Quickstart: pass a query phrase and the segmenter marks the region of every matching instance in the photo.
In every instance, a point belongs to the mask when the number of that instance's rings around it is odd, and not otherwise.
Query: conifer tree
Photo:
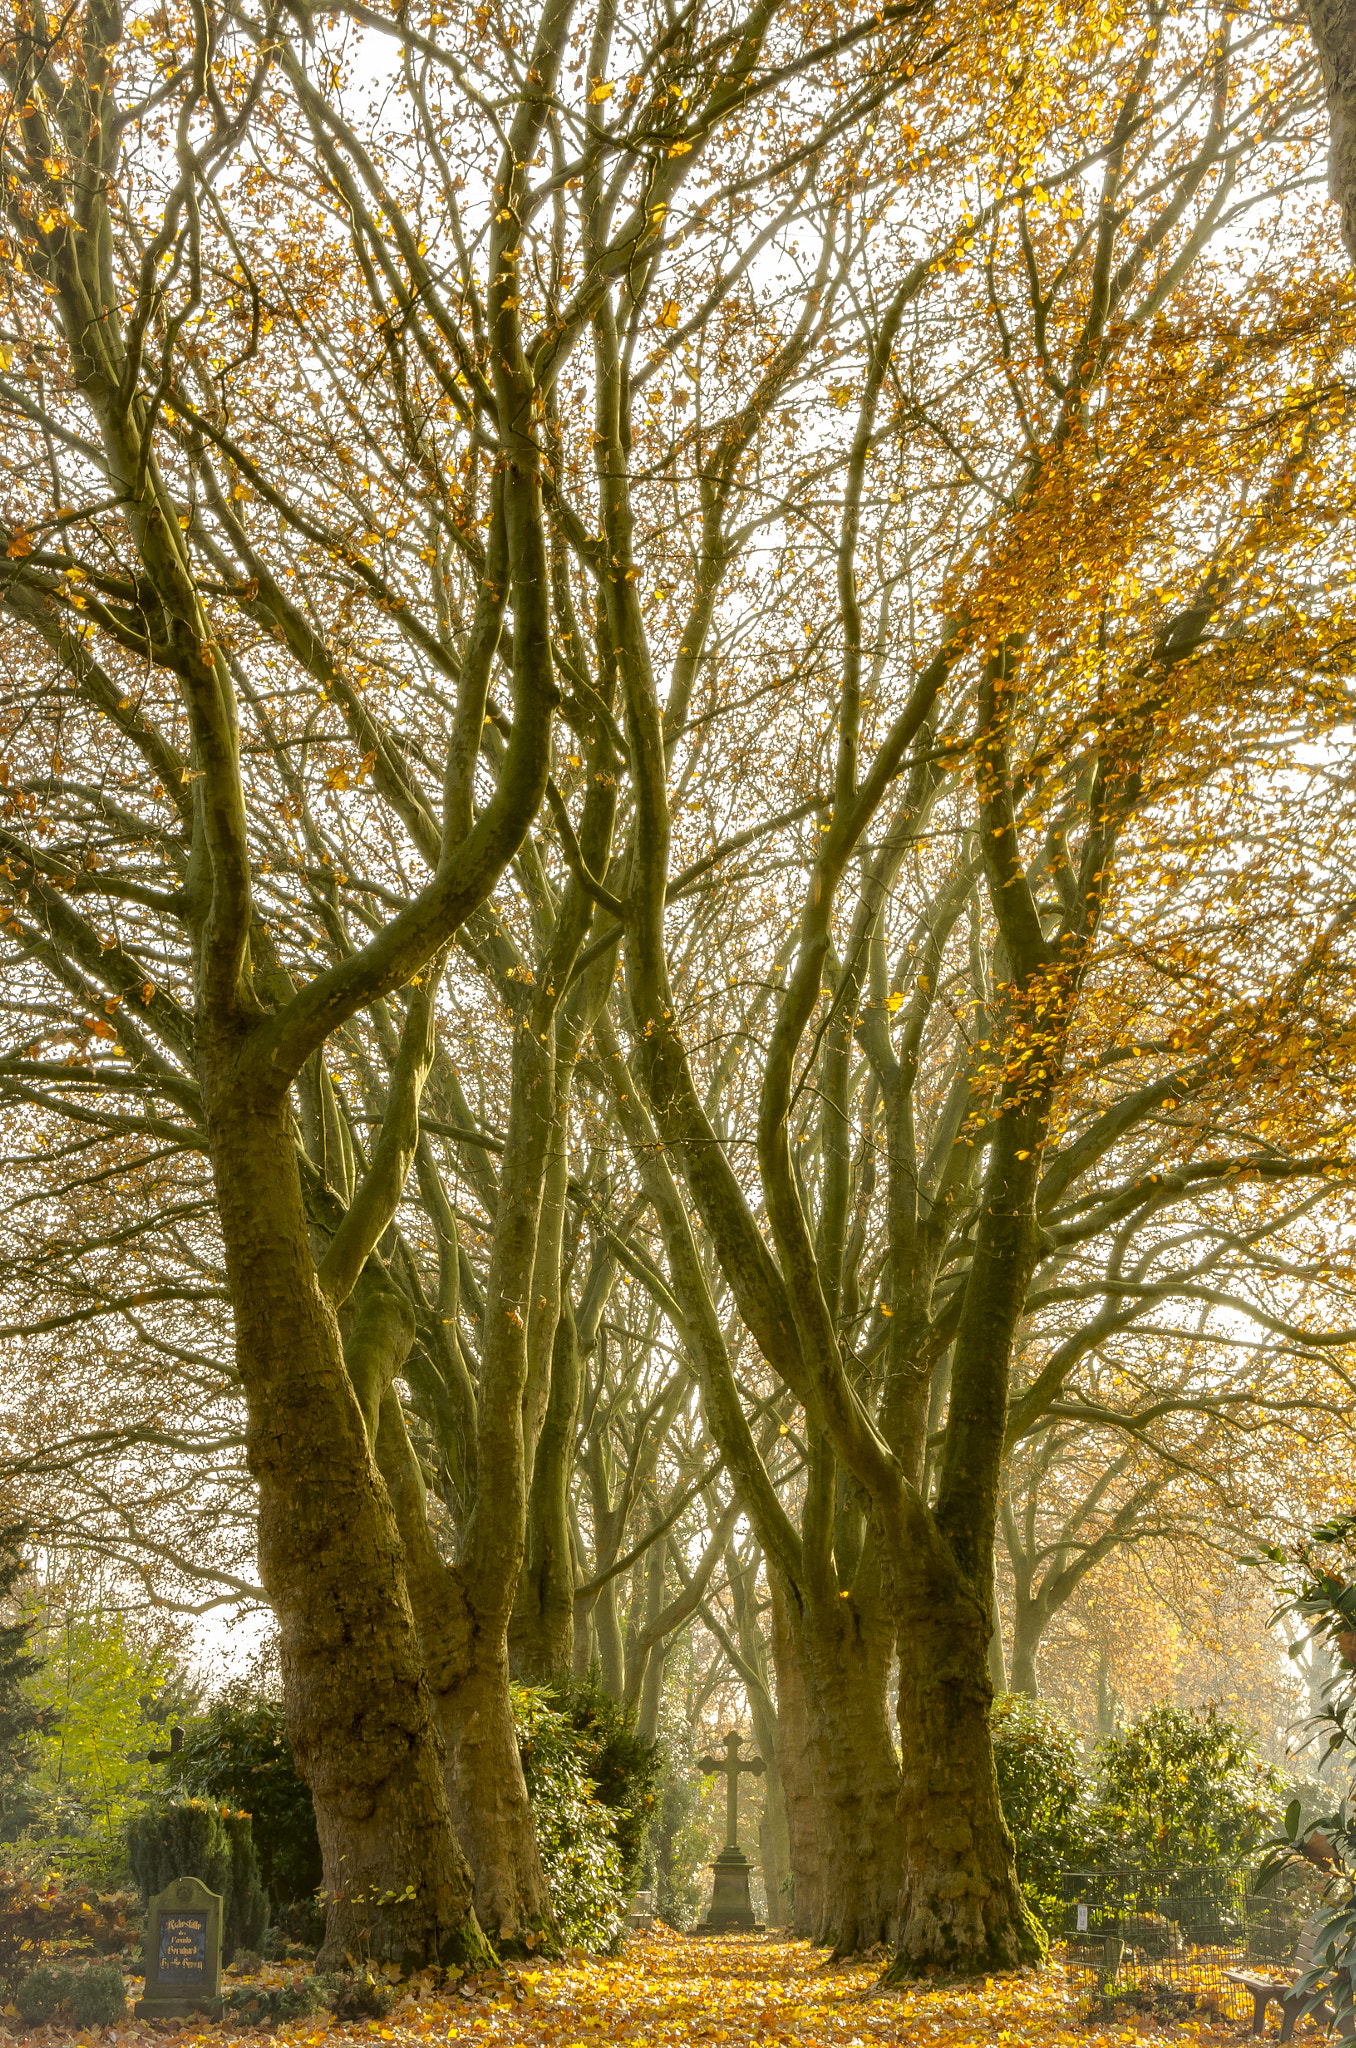
[[[0,1623],[0,1836],[11,1840],[22,1825],[31,1804],[26,1785],[32,1774],[35,1738],[53,1719],[53,1710],[35,1702],[27,1685],[46,1661],[29,1648],[35,1620],[24,1608],[18,1591],[29,1567],[22,1550],[27,1530],[21,1523],[0,1528],[0,1612],[11,1618]]]

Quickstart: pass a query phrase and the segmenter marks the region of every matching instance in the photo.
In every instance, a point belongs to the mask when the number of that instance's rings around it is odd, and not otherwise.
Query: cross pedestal
[[[727,1823],[725,1847],[713,1865],[713,1894],[707,1917],[694,1931],[715,1933],[762,1930],[753,1913],[750,1891],[750,1877],[753,1865],[737,1845],[737,1798],[739,1773],[758,1775],[765,1769],[761,1759],[740,1760],[739,1753],[740,1735],[733,1731],[726,1737],[724,1758],[702,1757],[697,1766],[704,1774],[720,1774],[726,1777]]]

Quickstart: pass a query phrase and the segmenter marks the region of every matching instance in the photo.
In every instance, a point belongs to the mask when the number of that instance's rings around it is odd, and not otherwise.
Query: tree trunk
[[[780,1928],[790,1924],[791,1914],[788,1892],[790,1879],[790,1846],[788,1820],[783,1786],[775,1766],[770,1766],[767,1779],[766,1808],[759,1825],[759,1856],[764,1876],[768,1925]]]
[[[659,1735],[663,1694],[663,1681],[669,1638],[664,1638],[654,1645],[647,1661],[637,1714],[637,1733],[648,1741],[656,1741]]]
[[[988,1722],[992,1693],[986,1657],[991,1612],[987,1598],[969,1603],[913,1609],[901,1630],[898,1716],[903,1748],[901,1816],[906,1861],[900,1904],[899,1954],[888,1975],[894,1982],[932,1965],[969,1974],[1040,1959],[1045,1945],[1018,1888],[1012,1839],[1001,1809]]]
[[[640,1732],[653,1738],[658,1731],[666,1639],[657,1629],[663,1612],[667,1555],[667,1542],[662,1538],[653,1543],[633,1571],[634,1590],[628,1622],[624,1685],[624,1702],[641,1716]],[[647,1728],[644,1723],[647,1716],[653,1724]]]
[[[778,1718],[767,1685],[745,1682],[757,1748],[764,1764],[765,1811],[759,1826],[759,1855],[764,1874],[769,1925],[780,1927],[790,1923],[789,1882],[791,1874],[789,1828],[785,1790],[781,1778]],[[754,1635],[753,1617],[746,1617],[739,1602],[741,1649],[755,1646],[745,1638]],[[765,1652],[759,1659],[757,1670],[766,1677]]]
[[[1042,1634],[1042,1617],[1038,1603],[1019,1600],[1015,1609],[1014,1632],[1009,1689],[1035,1699],[1039,1697],[1036,1662]]]
[[[1116,1705],[1114,1688],[1111,1678],[1107,1649],[1103,1647],[1100,1653],[1098,1669],[1097,1713],[1097,1732],[1100,1737],[1108,1737],[1116,1733]]]
[[[889,1649],[868,1640],[854,1599],[835,1598],[827,1602],[807,1602],[800,1632],[808,1669],[809,1742],[820,1849],[820,1902],[813,1938],[842,1956],[894,1940],[903,1868],[903,1838],[899,1826],[900,1772],[889,1723],[885,1688]]]
[[[527,1545],[509,1632],[510,1659],[514,1670],[527,1680],[539,1683],[571,1666],[575,1634],[573,1557],[569,1521],[569,1484],[573,1461],[574,1437],[582,1379],[573,1310],[563,1285],[554,1341],[547,1408],[532,1472],[528,1511]]]
[[[510,1706],[507,1650],[504,1645],[495,1658],[483,1653],[473,1659],[462,1681],[437,1701],[449,1751],[449,1788],[457,1831],[475,1875],[475,1907],[482,1926],[502,1942],[544,1929],[550,1916],[549,1894],[542,1869]]]
[[[1306,10],[1319,55],[1326,90],[1330,127],[1330,144],[1328,168],[1330,197],[1340,205],[1342,236],[1350,257],[1356,262],[1356,0],[1307,0]]]
[[[308,1235],[288,1104],[242,1101],[230,1063],[200,1041],[214,1173],[236,1324],[237,1362],[247,1397],[247,1455],[259,1488],[260,1575],[277,1619],[289,1740],[314,1803],[328,1900],[323,1961],[333,1966],[348,1952],[412,1965],[488,1953],[471,1905],[471,1876],[456,1837],[444,1779],[444,1749],[425,1678],[395,1514],[373,1456],[367,1428],[344,1358],[337,1318],[319,1283]]]
[[[562,1274],[562,1241],[568,1179],[567,1130],[568,1100],[572,1063],[561,1061],[564,1071],[557,1076],[556,1105],[545,1168],[534,1268],[529,1295],[526,1380],[522,1400],[525,1475],[530,1489],[534,1476],[540,1435],[547,1422],[555,1369],[559,1319],[568,1289]]]
[[[772,1620],[771,1641],[777,1688],[777,1760],[785,1802],[792,1887],[790,1922],[796,1935],[812,1938],[818,1928],[821,1904],[821,1871],[809,1737],[805,1673],[794,1643],[795,1598],[770,1562],[768,1572]]]
[[[396,1507],[409,1561],[409,1575],[435,1713],[446,1747],[446,1785],[451,1817],[474,1876],[474,1907],[480,1924],[502,1942],[550,1929],[550,1910],[510,1707],[506,1623],[502,1611],[478,1614],[461,1575],[438,1556],[430,1537],[422,1481],[392,1392],[383,1405],[379,1447],[383,1474]]]
[[[623,1701],[625,1694],[625,1665],[623,1641],[617,1607],[617,1580],[613,1577],[601,1588],[592,1611],[600,1671],[600,1681],[605,1691],[616,1700]]]
[[[593,1620],[593,1607],[598,1596],[594,1595],[576,1605],[574,1616],[574,1628],[571,1670],[576,1678],[585,1678],[596,1661],[600,1662],[597,1635]]]

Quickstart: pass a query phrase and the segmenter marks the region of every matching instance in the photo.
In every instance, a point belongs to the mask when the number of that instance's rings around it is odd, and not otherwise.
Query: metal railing
[[[1252,2010],[1250,1997],[1226,1973],[1245,1969],[1284,1976],[1303,1927],[1318,1903],[1317,1889],[1298,1877],[1258,1894],[1252,1891],[1250,1873],[1229,1868],[1206,1868],[1165,1875],[1132,1869],[1064,1870],[1061,1875],[1062,1915],[1060,1930],[1070,1990],[1083,2017],[1107,2019],[1139,2013],[1178,2019],[1221,2012],[1237,2018]]]

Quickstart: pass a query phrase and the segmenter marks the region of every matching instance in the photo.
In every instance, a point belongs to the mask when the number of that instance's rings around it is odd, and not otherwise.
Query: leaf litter
[[[450,2043],[466,2048],[724,2048],[876,2048],[877,2043],[908,2043],[910,2048],[1122,2048],[1122,2044],[1174,2041],[1192,2048],[1242,2041],[1246,2024],[1223,2013],[1171,2024],[1141,2015],[1091,2028],[1078,2017],[1060,1964],[966,1981],[937,1978],[887,1990],[878,1982],[886,1955],[836,1962],[808,1943],[772,1935],[716,1940],[659,1929],[630,1937],[622,1955],[533,1960],[457,1985],[428,1972],[398,1988],[393,2008],[381,2019],[337,2021],[325,2014],[251,2030],[234,2021],[122,2022],[102,2029],[54,2025],[27,2032],[0,2025],[0,2041],[40,2048],[139,2048],[172,2039],[183,2048],[253,2048],[266,2042],[297,2048],[341,2042]]]

